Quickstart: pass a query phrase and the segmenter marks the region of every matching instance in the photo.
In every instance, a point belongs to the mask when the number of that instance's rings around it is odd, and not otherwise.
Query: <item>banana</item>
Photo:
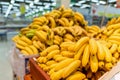
[[[113,65],[117,63],[117,58],[113,57],[112,58],[112,63]]]
[[[30,27],[32,29],[39,29],[37,28],[42,27],[36,24],[31,24]]]
[[[81,61],[80,60],[76,60],[71,63],[66,67],[65,67],[63,75],[62,73],[62,78],[65,78],[69,76],[73,71],[77,70],[77,69],[80,65]]]
[[[109,40],[107,41],[113,43],[111,44],[116,44],[120,45],[120,42],[117,40]]]
[[[64,38],[65,38],[72,41],[74,38],[71,34],[67,33],[68,34],[65,34]]]
[[[35,46],[38,50],[40,47],[37,42],[37,41],[34,40],[33,42],[33,46]]]
[[[31,29],[28,27],[27,27],[20,29],[20,31],[21,33],[25,31],[29,31]]]
[[[32,44],[32,41],[25,36],[22,36],[19,38],[30,45]]]
[[[29,47],[31,48],[34,54],[38,54],[38,50],[35,46],[31,45]]]
[[[114,54],[113,52],[113,58],[114,56],[117,60],[118,59],[120,55],[119,56],[119,52],[115,52]]]
[[[21,45],[17,43],[15,44],[17,48],[23,50],[24,48],[25,47]]]
[[[106,34],[108,36],[110,36],[114,31],[114,29],[109,30]]]
[[[120,25],[119,27],[120,23],[116,23],[118,24],[113,24],[108,26],[107,29],[109,30],[113,29],[117,29],[120,28]]]
[[[96,42],[97,44],[98,49],[97,56],[99,60],[104,60],[105,56],[105,52],[103,48],[103,47],[99,41]]]
[[[41,40],[39,41],[45,42],[47,38],[47,34],[45,32],[41,31],[37,31],[35,32],[36,36]]]
[[[84,21],[84,17],[81,13],[75,12],[74,15],[75,19],[80,23],[83,23]]]
[[[48,17],[48,20],[49,18],[51,28],[55,28],[56,27],[56,23],[53,17]]]
[[[110,70],[113,66],[112,63],[105,63],[105,66],[106,70]]]
[[[89,37],[81,37],[83,38],[79,39],[74,47],[74,51],[78,51],[83,45],[84,44],[88,42],[89,41]]]
[[[120,18],[119,16],[115,22],[116,23],[120,23]]]
[[[35,41],[33,40],[38,41],[39,40],[37,36],[36,35],[32,37],[32,41]]]
[[[62,14],[62,17],[72,17],[73,15],[73,13],[67,12],[66,12]]]
[[[112,54],[115,54],[113,53],[117,51],[117,46],[118,48],[117,44],[112,44],[112,48],[111,46],[110,51]]]
[[[13,37],[12,40],[12,41],[17,42],[18,38],[19,39],[21,38],[17,35]]]
[[[104,45],[103,44],[103,48],[105,52],[105,61],[107,62],[111,62],[112,60],[112,54],[108,48]]]
[[[117,50],[120,54],[120,44],[117,49]]]
[[[27,46],[27,47],[24,48],[25,52],[26,50],[28,54],[29,52],[30,55],[35,53],[31,50],[31,48]]]
[[[105,64],[103,61],[99,61],[98,65],[99,69],[103,69]]]
[[[120,37],[118,36],[111,36],[107,39],[110,40],[114,40],[119,41],[120,39]]]
[[[25,55],[29,55],[29,53],[27,51],[23,50],[20,51],[20,52]]]
[[[51,46],[45,49],[44,51],[40,52],[40,55],[43,56],[47,56],[47,54],[54,50],[59,50],[59,46],[57,45],[51,45]]]
[[[90,50],[89,45],[87,45],[84,50],[82,58],[82,66],[84,67],[88,64],[90,55],[90,51],[88,50]]]
[[[73,58],[74,57],[74,53],[69,51],[61,51],[60,54],[64,57]]]
[[[89,41],[89,43],[90,51],[91,55],[96,55],[96,54],[98,50],[98,48],[96,40],[93,38],[92,37]]]
[[[83,53],[85,48],[87,45],[88,44],[84,44],[78,51],[78,52],[75,54],[74,59],[78,60],[81,59],[82,55],[82,53]]]
[[[63,17],[63,18],[60,19],[65,23],[66,28],[67,27],[69,27],[69,23],[68,19]]]
[[[19,43],[20,45],[26,47],[24,46],[28,46],[28,44],[22,40],[18,39],[17,41],[18,45]]]
[[[65,22],[63,20],[59,19],[57,19],[57,21],[61,26],[65,26]]]
[[[74,25],[74,21],[72,20],[70,20],[69,25],[69,27],[72,27]]]
[[[91,70],[93,73],[97,72],[98,68],[98,60],[96,55],[92,55],[91,53],[90,58],[90,66]]]
[[[50,59],[48,60],[52,59],[55,55],[60,53],[60,50],[54,50],[50,52],[49,52],[47,56],[46,55],[47,59]]]
[[[42,52],[46,47],[45,44],[44,44],[39,41],[37,41],[38,47],[39,45],[38,50],[39,48]]]

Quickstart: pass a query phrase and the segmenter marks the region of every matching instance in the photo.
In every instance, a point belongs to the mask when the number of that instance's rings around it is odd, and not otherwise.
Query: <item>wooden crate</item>
[[[42,70],[42,67],[41,69],[31,57],[30,62],[30,72],[32,76],[33,80],[50,80],[50,78],[46,72]]]
[[[33,80],[31,74],[28,74],[24,76],[24,80]]]

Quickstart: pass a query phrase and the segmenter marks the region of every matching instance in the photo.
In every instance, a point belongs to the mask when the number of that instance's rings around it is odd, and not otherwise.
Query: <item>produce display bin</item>
[[[31,74],[28,74],[24,76],[24,80],[33,80]]]
[[[49,74],[48,76],[46,72],[42,70],[43,69],[39,67],[36,63],[32,57],[30,60],[30,72],[32,76],[33,80],[50,80]]]
[[[48,74],[44,71],[43,72],[42,68],[39,67],[33,58],[29,59],[30,61],[30,70],[33,80],[50,80],[50,78]],[[118,72],[120,76],[120,62],[118,62],[111,70],[107,72],[97,80],[116,80],[115,78],[115,74],[116,76]]]
[[[13,47],[12,50],[10,52],[10,61],[14,75],[17,75],[15,76],[19,77],[20,80],[24,80],[24,76],[29,73],[30,73],[30,69],[29,60],[30,58],[40,56],[38,55],[31,55],[27,56],[23,55],[14,45],[14,49]]]

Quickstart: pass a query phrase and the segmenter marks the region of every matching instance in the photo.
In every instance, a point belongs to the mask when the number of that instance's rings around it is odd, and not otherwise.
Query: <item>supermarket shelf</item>
[[[7,25],[3,27],[10,28],[18,28],[25,27],[29,24],[22,25],[24,24],[19,24],[21,25]]]

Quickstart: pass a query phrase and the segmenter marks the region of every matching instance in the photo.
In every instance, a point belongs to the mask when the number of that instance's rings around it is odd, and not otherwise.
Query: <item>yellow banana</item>
[[[108,62],[110,63],[105,63],[105,66],[106,70],[110,70],[113,66],[112,63]]]
[[[54,69],[55,71],[59,71],[59,70],[68,66],[70,65],[68,64],[71,64],[74,60],[69,58],[67,59],[66,59],[62,61],[60,61]]]
[[[18,49],[22,49],[23,51],[24,48],[25,47],[17,43],[15,44]]]
[[[115,22],[116,23],[120,23],[120,18],[119,16]]]
[[[19,38],[30,45],[32,44],[32,41],[25,36],[22,36]]]
[[[110,36],[114,31],[114,29],[109,30],[106,34],[108,35],[106,36]]]
[[[97,41],[97,45],[98,49],[97,56],[99,60],[104,60],[105,58],[105,52],[103,48],[103,47],[99,41]]]
[[[60,53],[60,50],[54,50],[50,52],[49,52],[47,56],[46,55],[47,59],[52,59],[55,55]]]
[[[31,48],[34,54],[38,54],[38,50],[35,46],[31,45],[29,47]]]
[[[96,55],[97,51],[98,51],[98,47],[95,39],[93,38],[92,37],[89,41],[89,43],[90,51],[91,55]]]
[[[26,47],[24,46],[28,46],[28,44],[22,40],[18,39],[17,41],[18,45],[19,43],[20,45]]]
[[[72,20],[70,20],[69,25],[69,27],[72,27],[74,25],[74,21]]]
[[[69,76],[66,80],[84,80],[86,77],[86,75],[81,72],[76,72],[78,73],[75,73]]]
[[[35,46],[38,50],[40,47],[35,39],[33,42],[33,46]]]
[[[72,41],[74,38],[71,34],[67,33],[68,34],[65,34],[64,38],[68,39]]]
[[[65,57],[71,58],[74,57],[74,52],[66,51],[61,51],[61,53],[60,54]]]
[[[120,55],[119,52],[115,52],[114,54],[113,52],[113,58],[114,56],[117,60],[118,59]]]
[[[82,66],[85,67],[89,61],[90,53],[89,49],[90,51],[89,45],[87,45],[84,50],[82,58]]]
[[[88,44],[84,44],[78,51],[78,52],[75,54],[74,59],[78,60],[81,59],[82,55],[82,53],[83,53],[85,48],[87,45]]]
[[[37,36],[36,35],[32,37],[32,41],[34,41],[35,39],[35,41],[39,40]]]
[[[80,60],[76,60],[71,63],[66,67],[65,68],[63,75],[62,73],[62,78],[65,78],[69,76],[73,71],[77,70],[77,69],[80,65],[81,61],[80,63]]]
[[[51,25],[51,28],[55,28],[56,27],[56,23],[53,17],[48,17],[49,20]]]
[[[107,39],[110,40],[114,40],[119,41],[120,39],[120,37],[118,36],[111,36]]]
[[[117,58],[113,57],[112,58],[112,63],[113,65],[117,63]]]
[[[108,26],[107,29],[109,30],[113,29],[117,29],[120,28],[120,25],[119,27],[120,23],[116,23],[118,24],[113,24]]]
[[[111,44],[116,44],[120,45],[120,42],[117,40],[109,40],[107,41],[113,43]]]
[[[37,45],[39,46],[38,50],[39,48],[42,52],[46,47],[45,46],[45,44],[44,44],[39,41],[37,41]]]
[[[103,61],[99,61],[98,65],[99,69],[103,69],[105,64]]]
[[[63,18],[60,19],[65,23],[66,28],[67,27],[69,27],[69,23],[68,19],[63,17]]]
[[[115,51],[116,52],[118,47],[117,44],[112,44],[112,48],[111,46],[110,51],[113,55]]]
[[[73,14],[69,12],[64,12],[66,13],[62,14],[62,17],[72,17],[73,15]]]
[[[89,41],[89,37],[81,37],[83,38],[79,39],[74,47],[74,51],[78,51],[83,45],[84,44],[88,42]]]
[[[17,42],[18,39],[20,39],[19,35],[14,36],[12,39],[14,42]]]
[[[76,43],[72,42],[62,42],[60,45],[61,48],[68,50],[69,45],[70,46],[72,46]]]
[[[57,21],[61,26],[65,26],[65,22],[63,20],[59,19]]]
[[[54,50],[59,50],[59,49],[58,45],[51,45],[51,46],[45,49],[44,51],[40,52],[40,55],[43,56],[47,56],[47,54]]]
[[[37,31],[35,32],[36,36],[41,40],[39,41],[45,42],[47,38],[47,34],[46,34],[42,31]]]
[[[25,52],[26,50],[28,54],[29,52],[30,55],[35,53],[31,50],[31,48],[27,46],[27,47],[24,48]]]
[[[97,72],[98,68],[98,60],[96,55],[90,55],[90,66],[91,70],[93,73]]]
[[[27,51],[23,50],[20,51],[20,52],[25,55],[29,55],[29,53]]]
[[[107,62],[111,62],[112,60],[112,54],[108,48],[104,45],[103,44],[103,48],[105,52],[105,61]]]

